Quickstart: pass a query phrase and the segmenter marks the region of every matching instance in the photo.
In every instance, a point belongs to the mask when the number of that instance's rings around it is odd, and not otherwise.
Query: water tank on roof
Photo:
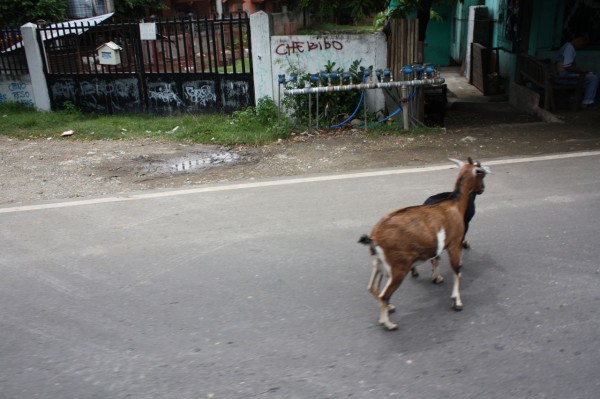
[[[114,12],[114,0],[68,0],[68,14],[70,18],[77,19],[87,18]]]

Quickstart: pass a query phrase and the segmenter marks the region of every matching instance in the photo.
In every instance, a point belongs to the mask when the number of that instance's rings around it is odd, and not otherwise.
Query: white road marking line
[[[290,178],[277,180],[231,184],[215,186],[206,186],[194,188],[126,195],[92,199],[30,205],[17,206],[0,208],[0,214],[60,208],[137,200],[159,198],[204,193],[238,190],[299,184],[376,177],[436,171],[454,168],[454,165],[437,165],[435,166],[401,169],[392,169],[363,172],[296,178]],[[486,166],[511,164],[575,158],[600,155],[600,151],[587,151],[570,153],[496,160],[483,162]]]

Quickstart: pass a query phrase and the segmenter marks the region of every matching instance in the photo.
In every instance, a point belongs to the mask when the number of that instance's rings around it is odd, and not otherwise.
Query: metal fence
[[[28,70],[24,48],[23,48],[21,35],[19,27],[0,27],[0,74],[16,75],[27,74]]]
[[[53,109],[61,109],[67,101],[86,111],[108,114],[145,112],[160,115],[173,115],[181,113],[230,112],[254,105],[250,22],[247,14],[241,13],[222,19],[192,16],[180,19],[161,19],[140,21],[105,21],[100,24],[86,21],[73,21],[45,26],[38,29],[38,41],[43,44],[46,77]],[[108,65],[99,58],[98,49],[110,42],[118,46],[118,62]]]
[[[45,44],[48,74],[94,73],[221,73],[225,74],[252,73],[249,20],[246,14],[237,14],[225,19],[211,19],[207,17],[192,16],[181,19],[159,19],[148,22],[154,26],[155,32],[154,40],[144,40],[140,35],[140,25],[139,21],[109,22],[98,24],[90,22],[69,25],[55,24],[39,28],[40,37]],[[97,55],[97,48],[110,40],[122,48],[120,52],[121,61],[120,65],[102,65]]]

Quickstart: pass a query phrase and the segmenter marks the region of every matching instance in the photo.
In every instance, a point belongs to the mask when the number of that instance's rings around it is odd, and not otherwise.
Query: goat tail
[[[370,247],[370,251],[373,256],[375,253],[375,248],[376,244],[375,243],[368,235],[364,234],[364,236],[363,234],[357,242],[366,245],[367,245]]]
[[[373,241],[367,234],[363,234],[358,241],[358,243],[371,246],[373,243]]]

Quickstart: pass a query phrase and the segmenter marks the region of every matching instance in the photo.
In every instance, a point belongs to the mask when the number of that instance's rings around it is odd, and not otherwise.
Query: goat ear
[[[449,158],[450,161],[457,165],[458,168],[463,168],[461,167],[465,165],[465,163],[459,160],[451,158]]]

